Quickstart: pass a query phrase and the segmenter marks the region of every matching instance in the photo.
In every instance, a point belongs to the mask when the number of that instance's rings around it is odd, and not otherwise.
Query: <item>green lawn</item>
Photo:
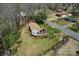
[[[51,50],[44,55],[45,56],[55,56],[56,52],[55,54],[55,51]]]
[[[59,30],[55,31],[57,30],[53,28],[50,28],[52,29],[52,35],[53,36],[54,34],[54,37],[52,38],[49,37],[47,38],[36,37],[30,36],[30,33],[27,26],[26,26],[22,28],[21,31],[21,35],[19,39],[20,40],[22,41],[21,45],[17,48],[17,53],[16,51],[15,55],[22,55],[20,56],[25,55],[32,55],[30,56],[37,55],[42,55],[46,53],[47,53],[47,51],[51,49],[54,45],[58,43],[59,41],[60,36],[57,34],[61,32],[62,31],[56,32]],[[51,30],[49,28],[48,26],[47,25],[46,27],[44,23],[43,25],[40,26],[44,26],[46,28],[48,28],[48,29],[49,30],[50,30],[49,32],[48,30],[48,33],[51,34],[50,32],[51,31]]]
[[[70,26],[67,28],[71,30],[79,33],[79,28],[74,24]]]

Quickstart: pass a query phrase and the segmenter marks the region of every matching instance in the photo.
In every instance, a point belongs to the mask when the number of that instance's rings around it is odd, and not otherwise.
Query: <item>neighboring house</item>
[[[31,20],[29,24],[29,28],[30,30],[32,35],[35,36],[47,36],[48,34],[47,35],[47,30],[40,28],[40,27],[36,22],[32,21]]]
[[[56,16],[63,17],[61,18],[67,17],[73,15],[65,11],[60,11],[56,13]]]
[[[62,18],[64,18],[62,19],[68,21],[72,22],[76,22],[77,20],[77,19],[73,17],[69,17],[73,15],[69,13],[68,12],[59,10],[58,12],[57,10],[56,16],[58,16]]]

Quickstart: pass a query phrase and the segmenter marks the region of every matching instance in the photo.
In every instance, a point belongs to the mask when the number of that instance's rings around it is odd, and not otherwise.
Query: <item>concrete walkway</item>
[[[79,33],[73,31],[65,28],[65,27],[59,25],[50,21],[45,21],[45,24],[46,22],[49,26],[54,27],[55,27],[60,30],[65,32],[66,33],[70,36],[74,38],[79,41]]]

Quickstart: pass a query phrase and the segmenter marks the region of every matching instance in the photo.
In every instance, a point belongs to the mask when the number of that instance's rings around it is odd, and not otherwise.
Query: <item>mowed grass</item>
[[[45,53],[47,52],[45,51],[47,51],[53,47],[54,45],[58,43],[59,37],[59,36],[54,37],[50,39],[49,37],[47,38],[35,37],[31,36],[29,30],[28,31],[28,26],[24,26],[20,31],[21,31],[21,34],[19,40],[22,41],[21,45],[17,48],[17,52],[13,55],[22,56],[28,56],[41,55]]]

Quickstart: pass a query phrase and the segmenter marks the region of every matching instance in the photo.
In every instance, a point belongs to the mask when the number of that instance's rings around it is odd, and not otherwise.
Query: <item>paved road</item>
[[[45,21],[45,24],[46,22],[49,26],[53,27],[53,26],[60,30],[64,31],[66,33],[70,36],[74,37],[75,39],[79,41],[79,33],[73,31],[65,28],[64,27],[57,24],[50,21]]]

